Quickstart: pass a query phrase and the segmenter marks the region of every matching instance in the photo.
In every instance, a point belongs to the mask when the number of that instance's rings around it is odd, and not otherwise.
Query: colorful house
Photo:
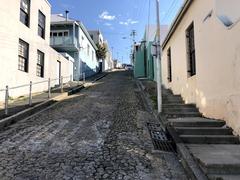
[[[51,34],[50,32],[51,46],[59,52],[66,52],[75,59],[74,68],[74,75],[73,73],[74,80],[78,80],[82,78],[82,74],[84,73],[86,77],[92,76],[99,71],[99,64],[96,56],[96,52],[97,48],[95,44],[83,24],[79,21],[72,19],[68,18],[68,11],[65,16],[60,14],[56,14],[52,15],[51,20]]]
[[[134,49],[133,48],[134,55],[133,53],[134,59],[134,75],[136,78],[143,77],[156,81],[157,80],[156,73],[157,75],[156,63],[155,59],[151,53],[152,45],[155,41],[156,33],[157,28],[156,25],[150,25],[146,27],[143,39],[141,43],[136,45]],[[162,25],[161,28],[161,40],[164,39],[166,35],[168,30],[168,26],[164,25]]]

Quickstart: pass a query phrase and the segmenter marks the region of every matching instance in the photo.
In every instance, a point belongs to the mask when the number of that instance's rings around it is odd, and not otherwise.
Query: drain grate
[[[162,129],[160,124],[147,123],[147,126],[153,143],[155,151],[156,150],[171,152],[175,152],[175,148],[174,150],[173,146],[174,145],[172,141],[167,138],[166,134],[163,129]]]

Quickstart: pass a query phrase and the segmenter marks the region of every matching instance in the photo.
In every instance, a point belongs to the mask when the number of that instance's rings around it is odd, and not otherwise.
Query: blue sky
[[[137,33],[136,40],[140,41],[143,37],[145,27],[148,23],[151,24],[155,24],[156,19],[155,6],[155,0],[49,0],[52,6],[52,13],[60,13],[64,14],[65,9],[70,11],[69,17],[80,20],[84,24],[87,29],[99,29],[103,33],[104,37],[108,42],[110,47],[113,47],[113,54],[114,58],[117,58],[125,63],[129,63],[130,48],[132,41],[130,36],[131,30],[136,30]],[[170,25],[172,21],[182,4],[183,0],[160,0],[160,8],[161,24],[166,24]],[[128,39],[123,39],[124,36]]]

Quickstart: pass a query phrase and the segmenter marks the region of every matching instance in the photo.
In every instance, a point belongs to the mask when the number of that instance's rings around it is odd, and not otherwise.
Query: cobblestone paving
[[[152,120],[151,115],[144,111],[141,101],[138,94],[137,87],[129,72],[114,72],[109,75],[81,93],[71,98],[59,103],[55,106],[26,120],[16,123],[0,133],[0,180],[14,179],[19,180],[52,180],[67,179],[72,180],[117,179],[130,180],[134,179],[138,180],[143,179],[170,179],[183,180],[187,179],[177,159],[174,154],[154,151],[145,125],[146,121]]]

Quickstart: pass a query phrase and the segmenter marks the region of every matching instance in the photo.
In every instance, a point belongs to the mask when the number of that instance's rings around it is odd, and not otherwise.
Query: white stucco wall
[[[239,37],[240,29],[240,22],[228,28],[217,18],[217,10],[216,1],[212,0],[195,0],[183,18],[170,40],[167,44],[163,51],[162,60],[162,68],[163,84],[167,87],[172,89],[175,94],[181,94],[186,103],[196,103],[202,113],[207,117],[225,120],[229,126],[233,128],[236,133],[240,134],[240,50],[240,41]],[[186,42],[185,31],[192,22],[194,22],[195,36],[196,62],[196,75],[189,78],[187,75],[187,65]],[[172,76],[173,80],[170,84],[167,79],[167,49],[171,46],[172,58]],[[212,16],[203,21],[207,15],[212,9],[213,12]]]
[[[96,51],[93,46],[89,40],[86,35],[80,27],[79,34],[79,38],[81,47],[80,52],[80,58],[82,61],[82,62],[86,63],[86,64],[89,68],[97,70],[95,69],[99,66],[96,55]],[[88,52],[88,45],[89,47],[89,55]],[[92,56],[92,51],[93,53],[93,59]],[[83,72],[83,70],[80,71]]]
[[[56,67],[55,63],[59,60],[62,61],[62,75],[66,76],[69,75],[69,66],[64,65],[69,63],[69,61],[52,49],[49,45],[50,23],[50,18],[51,8],[49,3],[45,0],[37,0],[31,1],[30,14],[30,27],[26,26],[20,22],[20,0],[2,0],[1,3],[5,5],[0,7],[0,15],[1,19],[0,30],[0,41],[1,39],[0,48],[0,89],[5,88],[6,85],[13,87],[25,84],[27,84],[31,81],[36,82],[47,80],[49,78],[54,78],[55,76]],[[19,39],[23,40],[29,44],[29,70],[27,73],[18,70],[18,49]],[[36,76],[37,54],[37,49],[43,52],[45,56],[44,61],[44,78]],[[45,39],[42,39],[38,34],[38,9],[46,16]],[[28,88],[21,88],[10,92],[10,96],[15,97],[25,94],[27,94]],[[40,91],[45,90],[47,86],[44,84],[40,84],[36,89],[34,86],[34,91]],[[0,96],[0,102],[3,98],[3,92]]]
[[[240,19],[240,13],[239,9],[240,5],[240,1],[238,0],[219,0],[215,1],[215,12],[218,17],[220,17],[224,16],[228,18],[234,23]]]

